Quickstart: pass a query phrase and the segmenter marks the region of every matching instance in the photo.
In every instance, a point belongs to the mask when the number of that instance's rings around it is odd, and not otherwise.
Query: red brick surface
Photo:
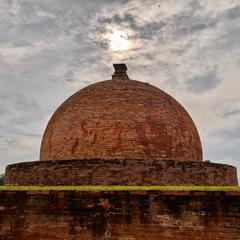
[[[201,144],[197,130],[191,118],[181,105],[166,93],[161,90],[146,83],[130,80],[120,73],[119,77],[114,75],[113,80],[105,81],[91,85],[79,91],[64,102],[56,111],[49,122],[42,141],[40,159],[45,160],[84,159],[99,158],[107,160],[114,159],[134,158],[163,160],[167,159],[201,161],[202,159],[202,151]]]
[[[0,191],[0,239],[15,240],[86,240],[201,240],[240,240],[240,192],[176,192],[154,191],[146,192],[142,191],[128,192],[90,192],[62,191],[56,192],[52,191],[48,192],[12,192]]]
[[[132,159],[119,160],[119,159],[105,161],[100,159],[83,159],[79,160],[48,161],[39,161],[22,163],[10,165],[6,168],[5,181],[5,185],[18,185],[22,186],[27,185],[144,185],[205,185],[232,186],[237,185],[237,177],[236,168],[229,165],[212,163],[208,162],[180,161],[167,160],[163,161],[147,160],[149,161]]]

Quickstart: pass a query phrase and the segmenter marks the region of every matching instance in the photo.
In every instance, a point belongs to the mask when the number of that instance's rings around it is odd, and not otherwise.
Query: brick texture
[[[36,191],[28,192],[14,192],[0,191],[0,240],[6,240],[16,239],[21,240],[76,240],[80,239],[89,240],[200,240],[240,240],[240,192],[176,192],[154,191],[146,192],[142,191],[132,192],[105,192],[49,191],[41,192]]]
[[[84,159],[79,160],[51,161],[40,161],[21,163],[10,165],[6,168],[5,185],[212,185],[229,186],[237,185],[237,177],[236,168],[232,166],[224,164],[218,164],[207,162],[180,161],[174,160],[159,161],[151,160],[145,161],[144,159],[140,160],[132,159],[118,160],[120,159],[106,161],[99,159]]]
[[[85,159],[98,158],[107,160],[112,159],[119,159],[130,158],[165,160],[164,159],[202,161],[202,149],[200,139],[196,128],[191,118],[184,108],[175,100],[170,96],[161,90],[148,84],[139,81],[131,80],[121,72],[121,74],[113,75],[113,80],[108,80],[91,85],[77,92],[62,104],[53,115],[49,122],[43,137],[41,147],[40,160],[47,160]]]

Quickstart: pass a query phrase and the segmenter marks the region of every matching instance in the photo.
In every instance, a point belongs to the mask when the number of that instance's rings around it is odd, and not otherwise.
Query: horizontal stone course
[[[221,186],[234,186],[238,185],[237,178],[236,168],[230,165],[207,162],[167,160],[160,161],[137,159],[108,160],[92,159],[76,160],[48,161],[38,161],[21,163],[10,165],[6,168],[5,185],[17,185],[22,186],[37,185],[41,186],[48,185],[130,185],[148,186],[153,185],[191,185],[202,186],[206,185]]]

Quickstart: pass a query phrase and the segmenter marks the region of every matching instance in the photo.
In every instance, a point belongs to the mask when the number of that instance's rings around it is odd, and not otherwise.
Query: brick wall
[[[202,161],[202,148],[198,132],[191,118],[185,109],[175,100],[170,96],[161,90],[148,84],[139,81],[129,80],[125,80],[121,77],[113,80],[100,82],[89,86],[79,91],[65,101],[56,111],[50,120],[47,127],[42,140],[40,155],[40,160],[58,160],[96,158],[106,159],[137,158],[147,159],[152,158],[160,160],[165,159],[173,159],[177,160],[182,159],[196,161]]]
[[[21,163],[10,165],[6,168],[5,181],[5,185],[215,185],[226,186],[237,185],[237,177],[236,168],[232,166],[223,164],[218,164],[207,162],[197,162],[165,160],[166,161],[142,160],[127,159],[123,160],[108,160],[92,159],[90,160],[41,161]]]
[[[147,192],[143,191],[127,192],[122,191],[118,192],[89,192],[67,191],[49,191],[41,192],[35,191],[29,192],[0,191],[0,239],[29,240],[63,240],[67,239],[98,240],[102,240],[106,239],[111,240],[240,240],[240,192],[193,192],[185,191],[181,192],[151,191]]]

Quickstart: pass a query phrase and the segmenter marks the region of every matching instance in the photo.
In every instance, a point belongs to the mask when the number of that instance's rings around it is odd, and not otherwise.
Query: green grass
[[[240,187],[236,186],[0,186],[0,191],[240,191]]]

